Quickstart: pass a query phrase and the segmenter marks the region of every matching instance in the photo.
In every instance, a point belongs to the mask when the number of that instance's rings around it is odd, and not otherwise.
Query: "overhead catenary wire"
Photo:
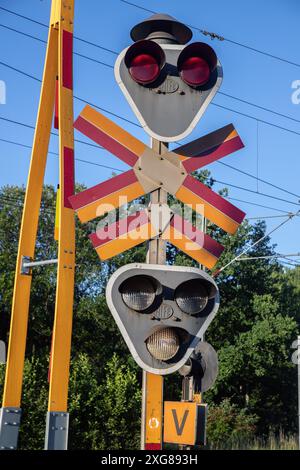
[[[0,7],[0,10],[4,11],[13,15],[17,17],[21,18],[38,25],[48,29],[49,25],[45,23],[36,20],[30,17],[26,16],[4,7]],[[118,52],[112,49],[105,47],[93,42],[83,38],[73,35],[74,39],[93,46],[100,49],[113,54],[117,55],[119,53]]]
[[[217,163],[232,169],[242,174],[244,174],[252,178],[262,182],[267,185],[271,186],[281,191],[294,196],[300,198],[300,196],[296,194],[270,182],[253,175],[223,162],[218,161]],[[100,107],[78,96],[74,96],[74,98],[84,103],[95,107],[96,108],[122,120],[138,127],[142,127],[140,125],[130,120],[108,110],[102,107]],[[41,83],[41,80],[36,77],[16,68],[2,62],[0,64],[13,70],[14,71],[26,76],[27,77],[32,79]],[[79,142],[93,147],[102,148],[102,147],[86,142],[80,141]],[[120,171],[117,168],[116,171]],[[56,136],[57,134],[52,133]],[[77,139],[74,140],[78,141]]]
[[[76,161],[83,163],[88,164],[102,168],[108,169],[114,171],[122,172],[125,171],[118,168],[94,162],[93,162],[79,158],[76,157],[75,160]],[[9,140],[1,138],[0,137],[0,142],[2,142],[22,147],[28,149],[32,150],[32,146]],[[47,153],[55,156],[59,156],[59,152],[54,152],[49,150]]]
[[[211,177],[212,182],[217,182],[229,186],[237,187],[238,189],[242,189],[245,191],[252,192],[263,197],[266,197],[283,202],[299,206],[299,204],[288,200],[264,193],[258,193],[255,191],[230,184],[232,183],[221,182]],[[80,159],[76,159],[77,160],[89,164],[96,166],[103,167],[115,171],[122,172],[125,171],[118,168],[100,164],[86,160]],[[6,118],[0,116],[0,120],[1,120],[18,125],[35,130],[34,126]],[[8,139],[0,139],[5,142],[18,145],[23,146],[27,148],[31,148],[29,146],[11,141],[6,140]],[[101,148],[96,145],[85,142],[77,139],[74,140],[82,144],[90,145],[97,148]],[[59,136],[56,133],[51,134],[57,137]],[[265,206],[259,206],[262,207],[269,208],[271,207]],[[57,155],[59,155],[54,152],[50,152]],[[287,211],[280,211],[283,212]]]
[[[268,181],[245,171],[223,162],[219,161],[217,163],[221,164],[222,165],[247,176],[258,181],[275,188],[281,191],[296,197],[300,199],[300,195],[299,195],[272,183]]]
[[[210,103],[214,106],[227,110],[245,117],[281,130],[292,133],[296,135],[300,135],[300,132],[298,132],[289,128],[272,123],[269,121],[261,119],[255,116],[250,115],[233,109],[219,104],[214,102]],[[23,75],[33,79],[36,81],[41,82],[41,79],[33,76],[10,65],[0,61],[0,65],[6,67],[22,74]],[[142,126],[133,121],[126,118],[122,118],[115,113],[110,112],[106,110],[110,114],[120,118],[129,123],[136,126],[141,128]],[[74,95],[74,98],[87,104],[91,104],[86,100],[82,98],[78,97]],[[105,111],[105,109],[95,105],[94,106],[98,109]],[[294,120],[296,119],[284,115],[285,118]],[[267,111],[271,113],[274,111],[265,108],[266,112]],[[252,107],[257,105],[252,103]],[[234,99],[239,100],[238,97]],[[297,119],[296,121],[300,123]]]
[[[239,255],[235,256],[232,260],[222,267],[213,273],[213,277],[217,277],[218,276],[226,269],[243,256],[268,237],[280,228],[285,225],[296,216],[300,214],[300,210],[294,215],[289,215],[287,219],[282,222],[270,231],[268,232],[258,240],[244,250]]]
[[[295,202],[291,201],[271,195],[247,188],[246,188],[229,183],[218,180],[214,178],[210,178],[213,183],[216,183],[235,188],[240,190],[258,195],[280,201],[281,202],[285,202],[293,205],[300,206],[299,202]]]
[[[236,261],[243,261],[258,260],[277,259],[285,259],[289,260],[290,257],[300,257],[300,253],[295,254],[291,254],[285,255],[274,253],[276,254],[271,255],[261,256],[256,256],[250,257],[240,258]],[[293,259],[292,261],[294,261]]]
[[[219,91],[218,94],[243,103],[259,109],[273,114],[295,122],[300,124],[300,120],[284,114],[251,102],[232,95],[224,92]],[[35,36],[10,27],[6,25],[0,24],[0,28],[1,27],[24,36],[38,41],[44,44],[48,42]],[[114,67],[110,64],[76,52],[73,53],[78,56],[95,62],[99,64],[113,69]]]
[[[291,214],[293,214],[288,212],[281,215],[272,215],[256,217],[248,217],[247,220],[262,220],[278,218],[285,218]]]
[[[259,207],[276,211],[287,215],[287,211],[272,207],[252,202],[243,200],[236,198],[231,197],[229,196],[223,195],[223,197],[229,200],[230,200],[243,203],[248,204]],[[288,214],[289,216],[289,211]]]
[[[232,40],[218,34],[207,31],[191,24],[187,24],[190,28],[195,30],[201,33],[206,36],[208,36],[212,39],[217,39],[221,41],[225,41],[239,46],[247,49],[253,52],[261,54],[273,59],[298,67],[300,67],[300,64],[292,61],[258,49],[244,44],[237,41]],[[158,13],[147,8],[127,0],[120,0],[121,2],[153,14]]]
[[[35,40],[39,41],[40,43],[47,44],[47,41],[44,40],[35,36],[7,26],[2,24],[0,24],[0,28],[1,27],[24,36]],[[96,63],[103,66],[113,69],[115,67],[112,65],[107,63],[83,54],[74,51],[74,55]]]

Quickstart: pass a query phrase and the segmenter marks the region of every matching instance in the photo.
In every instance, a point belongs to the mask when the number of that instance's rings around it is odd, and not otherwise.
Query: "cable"
[[[295,122],[300,123],[300,120],[278,112],[262,106],[234,96],[220,91],[218,91],[218,94],[221,95],[225,96],[229,98],[243,103],[257,108],[267,112],[269,112],[275,115],[291,120]]]
[[[300,132],[295,131],[285,127],[277,125],[268,121],[246,114],[225,106],[223,106],[217,103],[212,102],[211,104],[219,108],[227,110],[248,118],[265,124],[296,135],[300,135]],[[133,121],[130,120],[99,106],[95,105],[84,99],[75,95],[74,94],[74,98],[80,101],[93,106],[96,108],[116,117],[137,127],[142,128],[142,126]],[[3,62],[0,62],[0,65],[4,66],[32,79],[41,83],[40,79],[9,65]],[[257,105],[252,105],[255,106]]]
[[[248,101],[223,92],[219,91],[219,94],[230,98],[243,103],[257,108],[273,114],[295,122],[300,123],[300,120],[278,112],[270,109]],[[11,31],[36,40],[47,45],[47,41],[41,39],[37,37],[27,33],[15,29],[2,24],[0,26]],[[78,56],[95,62],[99,64],[113,69],[114,67],[112,65],[102,61],[99,61],[93,58],[81,54],[76,52],[73,53]],[[29,75],[25,74],[26,75],[30,77]]]
[[[231,169],[232,169],[236,171],[249,177],[259,181],[265,184],[275,188],[281,191],[294,196],[298,198],[300,198],[300,196],[299,195],[289,191],[270,182],[244,171],[225,163],[220,161],[216,162]]]
[[[255,191],[249,189],[234,185],[211,178],[211,181],[226,185],[242,190],[266,197],[283,202],[299,206],[299,204],[274,196],[263,193],[258,193]],[[34,129],[34,126],[28,125],[27,124],[8,119],[6,118],[0,117],[0,120],[2,120],[29,128]],[[84,163],[88,163],[92,164],[96,166],[104,167],[108,169],[114,170],[122,172],[123,170],[117,168],[106,166],[91,162],[85,160],[85,161],[77,159],[80,161],[83,161]],[[51,134],[56,136],[57,138],[57,133],[51,133]],[[77,142],[84,143],[86,142],[81,141]],[[11,143],[15,143],[12,141],[8,142]],[[17,145],[21,145],[19,144],[17,143]]]
[[[262,217],[248,217],[247,220],[262,220],[278,218],[284,218],[290,215],[292,213],[286,213],[282,215],[260,216]]]
[[[114,170],[112,171],[124,172],[124,170],[106,165],[101,164],[82,159],[78,158],[75,158],[75,161],[88,164],[107,169]],[[0,142],[2,142],[22,147],[28,149],[32,150],[32,146],[9,140],[0,138]],[[48,154],[59,156],[59,152],[48,151]]]
[[[41,39],[37,37],[27,33],[15,29],[2,24],[0,24],[0,28],[1,27],[24,36],[38,41],[44,44],[47,44],[47,41]],[[93,58],[80,53],[74,51],[74,55],[99,64],[112,69],[114,68],[113,66],[107,63]]]
[[[300,255],[300,253],[296,253],[298,254],[294,254],[284,255],[278,254],[263,256],[258,256],[242,258],[239,258],[238,262],[243,261],[255,260],[274,259],[280,258],[284,259],[288,259],[289,261],[289,257],[299,257]],[[296,260],[290,260],[294,262]]]
[[[281,210],[280,209],[255,203],[252,202],[239,199],[230,197],[228,196],[222,196],[225,198],[229,200],[235,201],[251,205],[268,209],[272,210],[285,214],[287,214],[287,211]],[[289,215],[289,212],[288,213]]]
[[[247,253],[257,245],[267,238],[273,233],[286,224],[291,220],[297,215],[300,213],[300,209],[295,215],[289,215],[287,219],[281,223],[258,240],[247,248],[241,253],[235,257],[229,262],[221,268],[219,269],[214,273],[213,272],[213,277],[216,277],[228,267],[232,264],[238,260],[244,255]]]
[[[39,25],[48,29],[49,29],[49,25],[46,24],[33,19],[24,15],[20,14],[16,12],[3,7],[0,7],[0,11],[1,10],[5,11],[13,15],[26,20]],[[74,39],[93,46],[102,50],[118,55],[118,52],[95,43],[82,38],[74,35]]]
[[[211,103],[211,104],[221,109],[225,109],[225,110],[233,112],[242,116],[262,123],[279,129],[282,130],[298,135],[300,135],[300,133],[298,132],[282,126],[277,125],[268,121],[258,118],[254,116],[249,115],[245,113],[240,112],[231,108],[226,107],[214,102]]]
[[[271,183],[265,180],[261,179],[256,176],[252,175],[251,174],[238,169],[230,165],[226,164],[222,162],[218,162],[218,163],[228,167],[255,179],[282,191],[295,196],[300,198],[300,196],[285,189]],[[104,108],[98,106],[78,96],[74,96],[74,98],[86,104],[88,104],[96,108],[122,120],[138,127],[142,127],[140,125],[130,120],[108,110]],[[25,76],[41,83],[41,80],[36,77],[9,65],[0,61],[0,64],[17,72]],[[97,145],[75,139],[77,142],[97,148],[104,148]],[[292,130],[283,128],[270,123],[266,121],[262,121],[269,125],[283,129],[300,135]],[[32,126],[25,126],[33,129],[35,128]],[[259,120],[250,116],[249,117],[253,119]],[[214,103],[211,104],[221,107]],[[237,111],[231,110],[231,111],[239,113]],[[58,134],[53,133],[54,136]],[[119,168],[115,170],[120,171]],[[229,109],[228,107],[224,109]],[[21,125],[23,124],[17,123]]]
[[[300,68],[300,64],[291,61],[260,50],[233,40],[226,38],[215,33],[209,32],[192,25],[186,24],[191,28],[201,33],[206,36],[210,36],[212,40],[213,39],[218,39],[221,41],[226,41],[235,45],[248,49],[252,51],[269,57]],[[126,0],[120,0],[121,2],[153,14],[156,14],[157,12],[151,10]]]
[[[211,181],[220,184],[225,185],[244,191],[259,195],[265,197],[266,197],[283,202],[285,202],[294,205],[299,206],[300,204],[284,199],[264,193],[258,192],[257,191],[235,185],[217,180],[215,178],[211,178]]]
[[[19,125],[23,127],[35,130],[35,127],[31,125],[17,121],[0,116],[0,120],[17,125]],[[95,148],[99,149],[103,149],[103,147],[98,146],[98,145],[83,141],[78,139],[74,139],[75,142],[79,143]],[[58,134],[53,132],[51,132],[51,135],[58,137]]]

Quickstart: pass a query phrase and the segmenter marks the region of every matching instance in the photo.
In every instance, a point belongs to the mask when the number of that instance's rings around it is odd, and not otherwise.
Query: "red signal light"
[[[208,81],[210,77],[210,68],[207,62],[201,57],[189,57],[181,66],[180,74],[183,81],[192,86],[198,86],[205,85]]]
[[[130,74],[135,81],[142,84],[146,84],[150,83],[154,81],[158,78],[160,72],[160,68],[158,63],[156,59],[151,55],[146,53],[137,55],[133,58],[130,64],[129,69]]]
[[[165,63],[165,54],[162,48],[156,43],[150,40],[141,40],[132,45],[127,51],[124,60],[126,66],[133,80],[142,85],[147,85],[157,80]]]
[[[213,49],[208,44],[197,42],[189,45],[182,50],[178,58],[177,65],[181,79],[191,87],[199,87],[204,86],[209,83],[213,75],[214,77],[217,66],[218,62],[217,57]]]
[[[182,80],[191,86],[200,86],[204,85],[209,81],[210,75],[210,68],[207,62],[203,58],[194,56],[196,57],[190,57],[186,59],[181,66],[181,70],[180,73]]]

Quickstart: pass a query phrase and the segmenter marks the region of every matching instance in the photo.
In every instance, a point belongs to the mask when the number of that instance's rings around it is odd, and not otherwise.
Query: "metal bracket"
[[[21,266],[21,274],[26,275],[31,275],[32,273],[32,268],[35,267],[40,266],[44,266],[58,263],[58,259],[54,259],[42,261],[33,261],[33,259],[29,257],[25,256],[22,257]]]
[[[69,417],[69,413],[63,412],[47,412],[46,423],[45,448],[45,450],[67,450],[68,444]]]
[[[12,407],[6,407],[0,409],[0,450],[17,450],[18,437],[22,411],[20,408]]]

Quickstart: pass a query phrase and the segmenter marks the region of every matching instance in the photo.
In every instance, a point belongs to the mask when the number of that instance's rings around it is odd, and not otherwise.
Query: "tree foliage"
[[[221,294],[221,306],[217,316],[209,328],[206,338],[219,353],[220,371],[215,387],[204,395],[211,408],[209,432],[214,441],[222,435],[229,439],[235,433],[266,433],[270,427],[275,430],[284,429],[290,432],[297,424],[296,369],[291,360],[291,344],[296,337],[299,318],[300,294],[299,268],[286,271],[275,260],[263,259],[252,262],[234,262],[216,278]],[[142,245],[123,254],[106,263],[101,263],[87,236],[95,228],[95,224],[82,225],[76,222],[76,278],[69,400],[70,422],[70,447],[82,449],[127,449],[139,447],[141,388],[141,372],[134,362],[114,322],[105,302],[104,290],[109,276],[119,267],[130,262],[141,262],[145,260],[146,247]],[[25,449],[43,448],[43,444],[48,394],[47,376],[55,300],[56,267],[35,268],[33,276],[23,389],[23,416],[20,437],[21,447]],[[5,187],[0,190],[0,339],[8,340],[9,324],[19,230],[21,221],[24,188]],[[221,230],[209,225],[208,232],[225,246],[224,253],[218,264],[219,268],[265,235],[266,227],[262,221],[254,225],[244,222],[235,236],[228,236]],[[35,259],[48,259],[56,257],[57,245],[53,238],[55,206],[55,190],[48,185],[44,189]],[[165,399],[179,399],[181,381],[177,373],[165,380]],[[249,251],[248,256],[265,256],[273,254],[275,248],[268,237]],[[196,264],[173,247],[168,245],[168,262],[188,266]],[[4,366],[0,366],[0,393],[3,394]],[[198,177],[210,185],[209,175],[206,171]]]

